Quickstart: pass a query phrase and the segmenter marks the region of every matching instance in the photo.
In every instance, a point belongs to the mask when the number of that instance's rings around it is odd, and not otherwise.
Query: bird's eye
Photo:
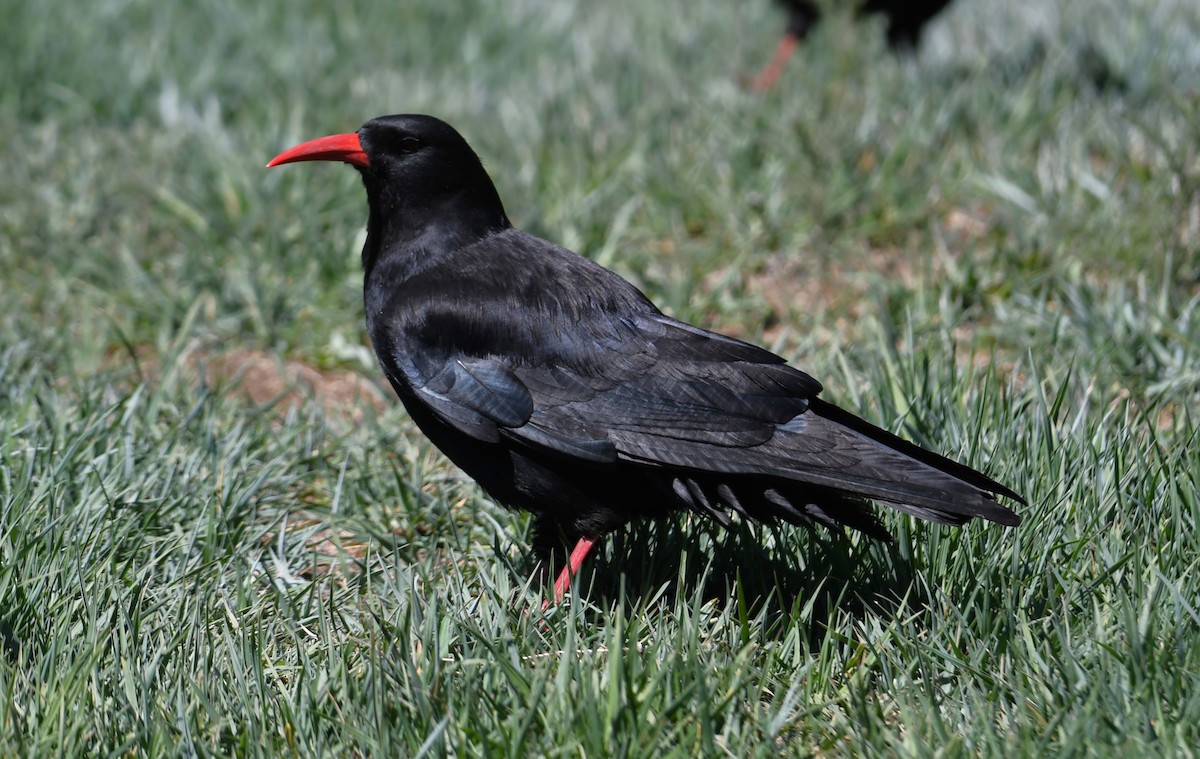
[[[411,136],[405,136],[400,139],[399,149],[402,154],[411,154],[416,152],[421,148],[421,143],[418,138]]]

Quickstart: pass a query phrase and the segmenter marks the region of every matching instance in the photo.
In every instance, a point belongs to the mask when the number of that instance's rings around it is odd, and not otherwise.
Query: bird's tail
[[[820,399],[812,399],[809,410],[821,424],[840,426],[842,433],[858,438],[858,449],[862,455],[860,465],[840,471],[839,489],[886,503],[894,508],[928,520],[960,524],[975,516],[1009,526],[1017,526],[1021,521],[1019,515],[996,502],[995,495],[1001,495],[1025,505],[1025,500],[1011,489],[974,469],[916,445]]]
[[[1025,504],[1017,493],[974,469],[924,449],[831,404],[813,398],[808,411],[782,428],[774,441],[777,456],[792,448],[788,433],[799,433],[798,439],[826,441],[837,456],[793,457],[791,467],[770,467],[770,478],[697,472],[674,479],[673,489],[678,501],[727,525],[727,508],[756,520],[781,520],[801,524],[818,522],[831,526],[844,525],[884,540],[889,535],[868,504],[868,498],[922,519],[958,526],[976,517],[1014,527],[1022,521],[1016,513],[997,502],[997,494]]]

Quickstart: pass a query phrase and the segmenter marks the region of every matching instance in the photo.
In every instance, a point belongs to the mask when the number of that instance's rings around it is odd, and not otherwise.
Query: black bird
[[[858,9],[859,14],[883,14],[887,20],[886,39],[894,51],[910,52],[916,49],[925,25],[947,6],[952,0],[865,0]],[[786,11],[788,15],[785,33],[768,64],[751,81],[749,86],[754,90],[763,91],[771,87],[781,74],[783,67],[799,43],[805,39],[820,17],[821,11],[817,3],[812,0],[776,0]]]
[[[276,156],[267,166],[299,161],[342,161],[358,168],[370,205],[363,256],[366,323],[378,359],[395,392],[424,434],[498,502],[536,514],[535,549],[544,554],[561,542],[576,544],[554,587],[558,599],[598,537],[633,520],[689,509],[728,525],[731,511],[753,520],[846,525],[885,540],[888,535],[866,502],[869,498],[923,519],[959,526],[975,516],[1014,527],[1020,518],[995,500],[995,493],[1023,502],[1016,493],[982,474],[899,438],[817,397],[823,386],[770,351],[666,317],[632,284],[583,256],[511,227],[494,185],[473,150],[452,126],[427,115],[393,115],[370,120],[356,132],[307,141]]]

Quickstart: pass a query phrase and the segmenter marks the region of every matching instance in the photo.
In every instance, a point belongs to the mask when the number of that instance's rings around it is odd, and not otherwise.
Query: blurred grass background
[[[736,84],[764,62],[782,30],[783,16],[765,0],[279,3],[9,0],[0,30],[0,155],[0,756],[291,755],[1189,755],[1200,742],[1200,581],[1198,400],[1200,396],[1200,6],[1186,0],[959,0],[933,24],[915,59],[890,56],[879,25],[835,13],[796,55],[776,90],[755,96]],[[428,112],[454,123],[486,161],[514,223],[618,269],[673,315],[770,346],[826,382],[826,397],[993,475],[1031,498],[1018,531],[976,524],[957,532],[888,514],[895,545],[788,528],[723,530],[693,518],[637,526],[606,541],[571,601],[542,620],[524,516],[500,510],[426,444],[380,384],[362,325],[359,260],[366,206],[356,174],[340,166],[264,170],[279,149],[392,112]]]

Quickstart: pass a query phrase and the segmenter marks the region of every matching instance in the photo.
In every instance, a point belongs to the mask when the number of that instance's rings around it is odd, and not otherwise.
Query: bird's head
[[[459,245],[508,225],[499,196],[475,152],[452,126],[432,116],[403,114],[378,117],[365,123],[357,132],[333,135],[304,142],[279,154],[266,165],[270,167],[301,161],[338,161],[350,164],[360,172],[367,191],[371,214],[368,243],[390,248],[393,243],[425,237],[430,230],[437,230],[435,235]]]
[[[461,135],[448,124],[432,116],[413,114],[399,114],[379,117],[365,123],[357,132],[327,136],[307,141],[282,152],[267,164],[268,169],[282,164],[304,161],[339,161],[351,164],[362,170],[389,173],[440,160],[454,163],[474,154]]]

